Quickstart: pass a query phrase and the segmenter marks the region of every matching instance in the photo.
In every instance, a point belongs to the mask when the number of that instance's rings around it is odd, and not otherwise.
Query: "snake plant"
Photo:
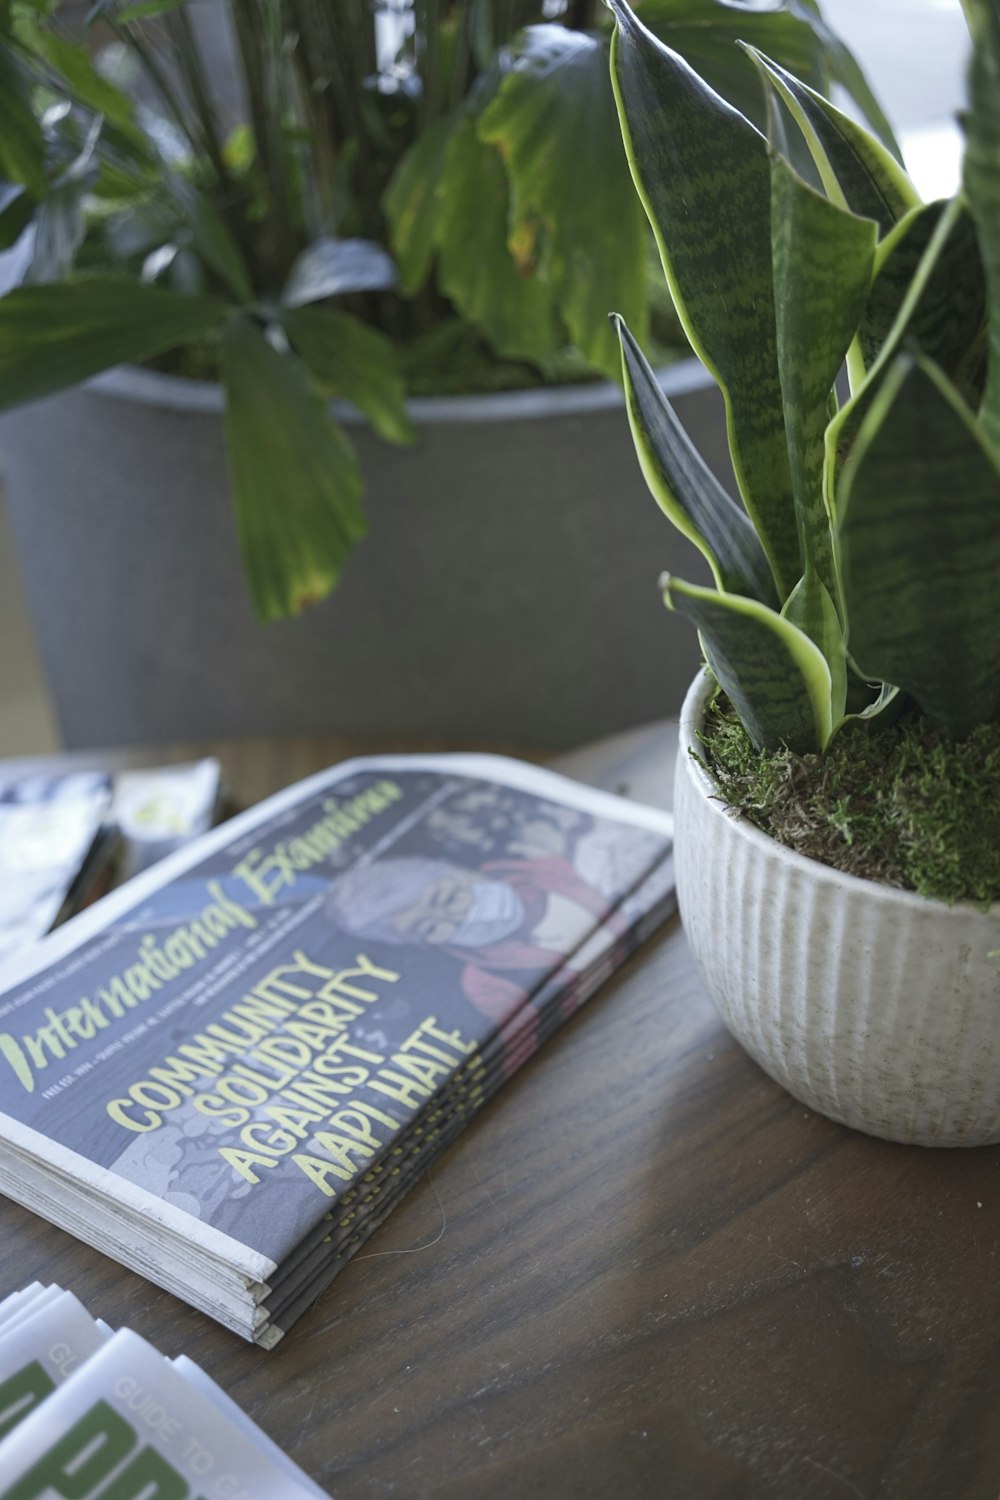
[[[849,716],[875,717],[908,697],[942,734],[955,739],[1000,714],[1000,21],[991,0],[968,0],[974,45],[962,190],[950,201],[923,203],[892,151],[782,66],[750,46],[767,104],[765,135],[642,25],[623,0],[610,0],[617,22],[611,65],[623,134],[636,188],[654,230],[667,280],[685,330],[724,396],[731,458],[742,505],[731,499],[691,445],[624,321],[617,318],[631,427],[644,476],[665,514],[707,557],[716,586],[703,588],[666,575],[660,582],[667,605],[696,625],[708,664],[757,748],[821,752]]]

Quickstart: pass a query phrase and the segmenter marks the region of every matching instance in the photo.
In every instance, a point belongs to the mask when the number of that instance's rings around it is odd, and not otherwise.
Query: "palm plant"
[[[757,748],[822,751],[848,717],[877,718],[907,695],[934,727],[953,739],[1000,714],[1000,364],[996,353],[1000,258],[1000,20],[990,0],[968,0],[974,47],[963,188],[951,201],[924,204],[891,151],[786,68],[749,46],[767,104],[766,137],[642,25],[623,0],[613,0],[617,21],[612,64],[624,136],[638,192],[657,237],[674,301],[692,344],[722,388],[742,507],[728,497],[692,448],[623,320],[618,320],[633,437],[651,490],[668,516],[704,553],[714,573],[714,589],[664,578],[664,601],[695,624],[712,670]],[[846,365],[850,396],[841,402],[837,380]]]
[[[251,597],[261,620],[296,612],[329,591],[365,526],[359,464],[326,399],[346,396],[392,443],[411,440],[403,374],[430,356],[442,364],[511,360],[538,379],[566,370],[618,373],[617,342],[603,315],[610,304],[623,310],[639,345],[650,350],[649,234],[631,186],[608,75],[611,23],[598,0],[335,0],[225,0],[235,54],[235,119],[228,115],[207,58],[198,0],[97,0],[88,17],[90,37],[72,37],[61,23],[59,0],[0,0],[0,249],[11,248],[6,280],[16,283],[0,301],[0,410],[47,395],[118,363],[182,357],[181,370],[220,377],[225,388],[227,451],[234,504]],[[753,112],[754,70],[733,43],[737,34],[758,42],[818,89],[840,80],[888,140],[888,129],[852,57],[826,29],[813,0],[784,0],[766,8],[733,0],[645,0],[643,15],[731,98]]]

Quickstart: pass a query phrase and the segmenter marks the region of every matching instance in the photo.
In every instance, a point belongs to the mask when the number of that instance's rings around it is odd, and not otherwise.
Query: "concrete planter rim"
[[[552,387],[478,394],[408,398],[406,407],[411,417],[418,425],[476,423],[578,415],[624,407],[624,396],[619,386],[601,379]],[[105,396],[184,413],[222,413],[224,406],[223,390],[217,382],[189,379],[130,364],[109,369],[83,383],[85,389]],[[694,356],[687,356],[657,370],[658,379],[667,397],[683,396],[713,385],[711,376]],[[365,424],[367,420],[350,402],[332,401],[330,412],[347,425]]]
[[[677,775],[686,774],[702,795],[712,816],[725,821],[733,838],[743,840],[775,863],[797,871],[819,885],[865,896],[869,901],[890,909],[922,910],[941,922],[971,916],[989,924],[1000,924],[1000,900],[986,909],[969,902],[950,903],[841,871],[789,848],[755,826],[749,819],[735,812],[717,794],[715,781],[690,752],[698,748],[696,734],[703,724],[708,701],[715,689],[715,683],[707,673],[701,671],[692,682],[681,709],[678,766]]]

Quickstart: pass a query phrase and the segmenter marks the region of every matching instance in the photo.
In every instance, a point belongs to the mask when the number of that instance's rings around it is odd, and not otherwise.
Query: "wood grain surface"
[[[0,1201],[0,1296],[35,1276],[71,1287],[95,1314],[143,1333],[168,1354],[188,1352],[337,1500],[384,1498],[586,1500],[771,1500],[997,1500],[1000,1485],[1000,1150],[931,1151],[876,1142],[805,1111],[767,1078],[725,1034],[700,985],[676,920],[494,1099],[274,1353],[267,1355],[15,1205]],[[660,797],[670,745],[664,731],[650,730],[577,761],[572,770]]]

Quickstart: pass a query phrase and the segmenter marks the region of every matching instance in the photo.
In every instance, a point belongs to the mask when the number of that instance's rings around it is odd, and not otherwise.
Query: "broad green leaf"
[[[891,683],[910,694],[937,729],[955,738],[997,715],[1000,705],[1000,475],[997,460],[956,391],[930,360],[902,355],[895,361],[870,408],[842,479],[839,498],[843,586],[850,624],[848,650],[861,675]]]
[[[508,194],[505,170],[499,151],[477,139],[475,120],[466,118],[451,137],[441,182],[443,202],[439,223],[439,284],[466,319],[481,329],[497,353],[508,358],[541,361],[560,344],[555,330],[550,289],[535,276],[523,275],[507,248]]]
[[[840,605],[829,508],[824,491],[825,437],[831,393],[863,312],[870,285],[876,242],[876,225],[830,202],[800,179],[775,145],[771,157],[771,192],[772,246],[779,376],[800,550],[807,575],[814,568],[826,594]]]
[[[345,398],[365,413],[378,433],[388,441],[403,444],[414,441],[415,430],[406,410],[405,386],[391,341],[376,329],[337,309],[314,306],[284,310],[280,318],[292,345],[328,394]]]
[[[352,292],[385,289],[396,285],[396,270],[391,258],[379,244],[361,239],[336,239],[324,237],[313,242],[296,258],[281,296],[282,305],[293,307]]]
[[[170,183],[170,193],[191,230],[194,247],[199,257],[220,279],[238,302],[247,303],[254,301],[254,286],[246,260],[240,247],[211,196],[184,179],[174,176]]]
[[[964,119],[966,143],[963,171],[964,191],[977,228],[988,289],[989,315],[989,349],[986,387],[980,409],[980,421],[991,440],[1000,446],[1000,170],[1000,21],[990,0],[965,0],[973,43],[973,54],[969,77],[970,107]]]
[[[617,307],[644,343],[648,327],[645,217],[634,190],[618,126],[615,100],[609,77],[607,40],[554,24],[527,27],[516,45],[513,66],[478,122],[479,139],[498,148],[506,165],[511,192],[510,248],[527,273],[547,281],[574,343],[593,366],[617,379],[620,368],[618,341],[606,318],[610,307]]]
[[[880,244],[876,260],[876,272],[857,332],[865,366],[870,369],[889,340],[905,298],[946,209],[952,215],[953,224],[925,278],[921,295],[906,326],[906,342],[916,345],[954,379],[978,337],[986,315],[986,284],[974,221],[963,205],[951,209],[946,202],[938,202],[913,209]]]
[[[451,138],[458,122],[453,115],[438,119],[420,135],[398,164],[382,200],[389,226],[390,247],[400,272],[401,290],[408,295],[415,293],[427,280],[433,262],[442,206],[440,183]]]
[[[126,278],[107,275],[86,277],[51,285],[18,287],[0,299],[0,411],[26,403],[74,385],[118,363],[141,361],[171,348],[208,338],[218,332],[228,309],[217,299],[187,297],[158,288],[142,286]]]
[[[0,252],[8,249],[16,242],[32,218],[33,204],[25,188],[21,184],[5,183],[0,182]]]
[[[365,534],[360,471],[351,445],[329,416],[325,400],[302,361],[293,354],[276,350],[254,320],[240,315],[229,321],[223,340],[222,374],[226,397],[225,436],[232,495],[248,584],[256,615],[261,623],[297,613],[330,593],[353,546]]]
[[[781,598],[786,597],[803,571],[796,532],[778,373],[770,228],[770,173],[766,142],[756,129],[703,83],[678,56],[653,38],[621,0],[611,0],[618,24],[612,46],[612,68],[623,134],[636,185],[657,237],[665,271],[678,314],[695,350],[722,388],[735,473],[743,497],[768,556]]]
[[[0,178],[24,184],[36,199],[44,196],[48,186],[45,168],[45,143],[41,128],[32,108],[28,81],[13,51],[0,42]]]
[[[624,321],[615,315],[612,320],[620,336],[623,380],[630,424],[640,465],[652,495],[669,519],[705,555],[719,588],[776,606],[777,598],[767,558],[749,518],[730,497],[691,442],[660,387],[656,377]]]
[[[844,716],[847,700],[848,668],[844,632],[834,600],[817,572],[810,568],[789,596],[782,609],[782,616],[810,638],[821,650],[830,672],[832,725],[835,729]]]
[[[115,125],[125,134],[131,144],[140,148],[144,156],[149,156],[144,135],[136,128],[134,106],[129,96],[99,73],[87,49],[70,42],[48,23],[37,28],[35,35],[42,54],[61,77],[67,92],[77,101]]]
[[[807,635],[780,615],[755,601],[666,578],[661,580],[666,605],[689,618],[699,629],[706,657],[757,749],[776,750],[784,746],[799,753],[822,750],[832,734],[830,670],[820,650]]]
[[[921,202],[918,193],[897,160],[873,135],[763,53],[750,49],[783,98],[806,138],[826,190],[832,200],[858,216],[872,219],[879,225],[880,235],[888,232],[898,220]]]

